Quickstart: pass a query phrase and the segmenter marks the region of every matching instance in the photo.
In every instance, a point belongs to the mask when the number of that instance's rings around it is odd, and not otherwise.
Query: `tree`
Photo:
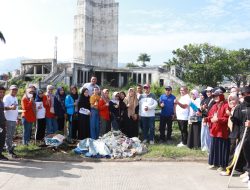
[[[150,55],[149,55],[145,53],[141,53],[138,58],[137,61],[138,62],[142,62],[142,67],[146,67],[146,65],[147,67],[146,62],[150,62],[151,58]]]
[[[186,45],[181,49],[179,48],[173,51],[173,58],[164,64],[171,65],[177,65],[181,69],[182,73],[182,78],[185,82],[192,83],[197,85],[210,86],[216,86],[218,82],[222,82],[224,78],[224,73],[226,69],[226,64],[228,56],[226,50],[216,46],[213,46],[207,43],[202,44],[192,44]]]
[[[5,44],[6,42],[6,41],[1,31],[0,32],[0,40],[4,42]]]
[[[247,83],[247,78],[249,77],[250,73],[250,49],[238,49],[240,50],[229,51],[228,56],[228,63],[227,71],[225,76],[232,82],[236,84],[238,88],[242,84],[245,86]]]
[[[139,67],[139,65],[135,64],[132,62],[133,63],[128,63],[127,62],[126,67],[131,68],[135,67]]]

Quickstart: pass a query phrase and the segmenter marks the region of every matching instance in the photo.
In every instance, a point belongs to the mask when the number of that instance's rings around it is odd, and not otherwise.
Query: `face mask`
[[[244,96],[244,101],[248,103],[250,103],[250,96],[246,96],[245,98]]]
[[[29,99],[33,97],[33,94],[28,94],[27,96]]]

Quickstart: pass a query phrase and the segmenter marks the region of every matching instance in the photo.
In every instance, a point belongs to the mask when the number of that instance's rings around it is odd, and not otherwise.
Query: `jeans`
[[[58,129],[57,120],[54,118],[46,118],[46,125],[47,135],[50,134],[54,134]]]
[[[16,131],[16,121],[6,121],[6,137],[5,141],[6,147],[8,152],[11,152],[13,148],[12,146],[13,142],[13,138]]]
[[[90,125],[90,137],[93,139],[98,139],[99,135],[100,125],[99,127],[99,122],[100,118],[99,117],[99,113],[97,109],[91,109]]]
[[[24,145],[28,145],[28,144],[30,140],[32,128],[33,122],[28,122],[23,116],[22,120],[23,128],[23,143]]]
[[[181,132],[181,139],[183,144],[186,145],[187,145],[188,131],[187,129],[188,125],[188,120],[178,120],[179,129]]]
[[[208,127],[207,123],[203,123],[202,121],[201,134],[201,149],[205,149],[209,152],[211,142],[211,138],[209,130],[209,125]]]
[[[144,140],[148,140],[152,141],[154,140],[155,130],[155,117],[141,117],[142,124],[143,128],[143,132]]]
[[[171,139],[172,131],[172,116],[160,116],[160,139],[164,141],[165,141],[165,134],[166,124],[167,126],[167,140],[170,140]]]

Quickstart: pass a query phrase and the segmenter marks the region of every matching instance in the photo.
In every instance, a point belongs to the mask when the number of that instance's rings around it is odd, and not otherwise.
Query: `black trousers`
[[[1,127],[3,131],[1,132],[0,133],[0,154],[2,154],[4,145],[5,145],[6,131],[6,127],[5,126],[1,126],[0,129]]]
[[[60,131],[64,131],[65,121],[64,117],[58,117],[57,119],[58,127],[59,132]]]
[[[167,140],[170,140],[171,139],[172,131],[172,125],[173,121],[172,116],[160,116],[160,139],[164,141],[165,141],[165,134],[166,124],[167,126]]]
[[[46,118],[42,118],[44,119],[37,119],[37,127],[36,136],[36,140],[43,140],[45,136],[46,124]]]
[[[186,120],[178,120],[178,123],[179,129],[181,132],[181,139],[183,144],[185,145],[187,144],[188,132],[188,128],[187,130],[188,125],[188,121]]]

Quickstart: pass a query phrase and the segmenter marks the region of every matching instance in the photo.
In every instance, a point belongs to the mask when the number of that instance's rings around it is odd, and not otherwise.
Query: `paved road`
[[[0,162],[0,189],[7,190],[72,190],[85,190],[89,189],[93,190],[97,189],[104,190],[150,190],[154,189],[159,190],[212,190],[222,190],[226,189],[228,177],[219,176],[218,172],[206,169],[207,165],[203,163],[181,162],[95,162],[84,162],[80,163],[70,162],[53,162],[31,161],[9,161],[7,162]],[[241,183],[238,178],[233,178],[232,185],[236,190],[245,189],[246,185]]]

